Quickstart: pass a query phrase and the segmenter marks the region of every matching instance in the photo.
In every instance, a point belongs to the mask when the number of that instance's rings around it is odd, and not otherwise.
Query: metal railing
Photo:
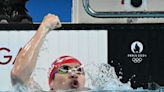
[[[157,18],[155,17],[160,18],[164,18],[164,11],[139,11],[131,12],[133,11],[129,12],[122,12],[124,11],[118,12],[112,12],[114,11],[110,12],[100,12],[96,11],[90,7],[89,0],[83,0],[83,6],[85,10],[90,16],[98,18],[139,18],[137,17],[146,18],[155,18],[153,17]]]

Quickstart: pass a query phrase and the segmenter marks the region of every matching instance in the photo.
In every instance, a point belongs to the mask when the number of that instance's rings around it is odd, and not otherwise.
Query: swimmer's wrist
[[[54,29],[50,28],[52,27],[46,24],[42,23],[39,28],[39,30],[42,30],[47,33],[48,32]]]
[[[41,34],[44,35],[49,34],[47,33],[51,30],[50,29],[45,27],[46,26],[40,26],[38,30],[38,32],[39,30]]]
[[[47,30],[50,31],[54,29],[56,29],[56,27],[51,25],[52,24],[47,24],[43,26],[43,30]]]

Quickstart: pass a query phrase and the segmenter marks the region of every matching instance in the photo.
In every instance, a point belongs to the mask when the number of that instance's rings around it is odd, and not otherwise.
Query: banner
[[[134,29],[130,29],[126,28],[123,30],[110,30],[109,33],[109,55],[110,59],[109,63],[115,67],[116,69],[117,75],[122,77],[121,81],[125,83],[131,79],[132,87],[136,88],[138,87],[149,88],[156,87],[156,83],[157,84],[161,86],[164,86],[164,79],[163,81],[164,75],[164,71],[163,73],[164,65],[163,59],[164,43],[164,33],[163,29],[158,28],[158,27],[154,29],[150,29],[149,30],[150,26],[147,27],[145,26],[144,25],[142,29],[140,29],[135,26],[134,25]],[[150,85],[148,84],[152,84],[152,86]]]
[[[90,31],[82,30],[77,30],[79,31],[73,30],[68,30],[70,31],[65,30],[61,30],[59,31],[52,31],[48,34],[40,51],[40,53],[37,60],[37,65],[35,70],[33,74],[34,79],[38,82],[43,89],[48,91],[49,90],[48,81],[48,69],[53,61],[59,57],[62,56],[67,55],[72,56],[80,60],[84,65],[90,63],[90,64],[95,63],[107,63],[107,30],[88,30]],[[11,89],[12,88],[10,76],[10,73],[13,66],[13,63],[18,52],[32,37],[35,33],[35,31],[33,30],[29,30],[25,31],[21,30],[17,31],[13,30],[8,31],[6,30],[1,30],[0,33],[0,91],[7,91]]]

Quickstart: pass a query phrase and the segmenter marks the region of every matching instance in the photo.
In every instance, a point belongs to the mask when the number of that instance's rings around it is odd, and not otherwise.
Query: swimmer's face
[[[67,63],[69,64],[64,64],[58,69],[58,73],[56,73],[54,79],[51,84],[51,90],[53,87],[53,90],[60,90],[75,89],[79,89],[84,88],[85,82],[85,76],[83,67],[81,67],[81,65],[77,63]],[[67,70],[69,71],[66,71]]]

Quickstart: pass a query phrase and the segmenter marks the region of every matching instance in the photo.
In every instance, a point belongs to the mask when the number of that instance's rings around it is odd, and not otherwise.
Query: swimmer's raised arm
[[[46,15],[48,16],[45,16],[37,31],[33,37],[31,39],[21,50],[18,54],[15,60],[15,62],[13,68],[11,72],[11,76],[12,84],[15,85],[17,83],[26,84],[29,80],[32,73],[36,65],[37,59],[39,52],[40,49],[46,36],[50,30],[51,31],[53,29],[61,27],[61,24],[58,17],[54,15],[50,14]]]

